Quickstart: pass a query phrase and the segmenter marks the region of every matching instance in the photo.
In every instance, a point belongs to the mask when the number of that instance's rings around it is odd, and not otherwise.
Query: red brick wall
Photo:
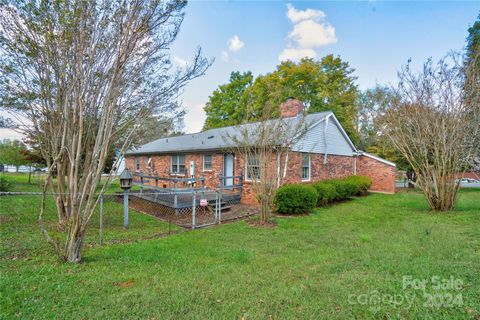
[[[343,178],[354,174],[355,157],[328,155],[326,164],[324,162],[324,154],[310,154],[310,161],[311,178],[307,181],[302,181],[301,176],[301,153],[294,152],[290,152],[287,166],[286,183],[309,183],[332,178]],[[373,179],[371,190],[376,191],[391,193],[395,192],[395,167],[365,156],[357,157],[357,174],[369,176]],[[195,176],[199,177],[203,174],[206,179],[206,187],[213,189],[218,187],[219,181],[218,176],[223,173],[223,153],[213,153],[213,168],[209,171],[203,171],[203,154],[186,154],[185,163],[188,174],[190,160],[195,161]],[[154,155],[152,158],[152,167],[149,171],[154,174],[157,172],[159,176],[168,176],[171,164],[171,155]],[[242,197],[242,203],[249,204],[258,204],[255,195],[252,189],[252,184],[244,179]],[[235,156],[234,165],[234,175],[245,175],[245,159]],[[126,167],[135,173],[135,157],[126,157]],[[146,164],[147,156],[138,156],[140,160],[141,171],[145,173],[149,172]],[[272,165],[276,166],[276,160],[272,158]],[[162,187],[161,181],[158,187]],[[154,184],[153,179],[150,183]]]
[[[206,179],[205,184],[207,188],[216,188],[219,182],[218,178],[219,174],[223,173],[223,153],[211,153],[213,162],[212,165],[212,170],[203,171],[203,154],[185,154],[185,164],[188,176],[189,174],[189,168],[191,159],[195,162],[195,177],[200,177],[204,175]],[[161,177],[168,177],[171,167],[171,155],[152,155],[151,168],[147,168],[147,162],[148,156],[127,156],[126,159],[125,166],[132,172],[137,172],[135,162],[136,157],[140,159],[140,171],[145,174],[157,175]],[[159,181],[159,187],[162,187],[166,182]],[[152,187],[156,183],[152,179],[151,183]]]
[[[372,185],[369,191],[373,191],[389,193],[394,193],[396,189],[395,187],[396,167],[382,162],[372,158],[363,155],[357,158],[357,175],[361,175],[368,176],[372,178]]]

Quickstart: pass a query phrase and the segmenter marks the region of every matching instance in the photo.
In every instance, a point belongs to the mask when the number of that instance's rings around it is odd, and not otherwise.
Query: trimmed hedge
[[[282,186],[278,189],[274,200],[274,204],[278,213],[285,214],[298,214],[308,212],[316,206],[320,206],[337,201],[344,200],[350,197],[366,194],[372,183],[371,178],[364,176],[351,176],[344,179],[331,179],[318,182],[311,185],[299,184],[291,184]]]
[[[325,180],[318,182],[313,185],[317,191],[318,195],[318,200],[317,205],[319,206],[327,204],[336,201],[344,200],[352,196],[365,195],[370,187],[372,182],[370,178],[365,176],[351,176],[344,179],[333,179]]]
[[[371,178],[367,176],[351,176],[347,178],[344,180],[354,183],[356,186],[356,191],[355,195],[362,195],[366,194],[371,186],[372,182]]]
[[[336,189],[334,185],[329,183],[318,182],[318,183],[313,184],[313,186],[316,190],[318,195],[318,199],[317,204],[319,206],[325,205],[332,202],[336,199],[338,195]]]
[[[317,202],[318,195],[316,190],[313,186],[309,185],[299,184],[290,184],[281,186],[277,191],[275,196],[274,203],[277,212],[281,214],[299,214],[306,213],[312,210],[316,206]]]

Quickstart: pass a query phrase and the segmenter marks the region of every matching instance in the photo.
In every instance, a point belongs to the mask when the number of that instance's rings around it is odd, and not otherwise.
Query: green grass
[[[36,242],[40,242],[33,206],[11,204],[13,198],[0,199],[1,216],[16,216],[2,222],[1,303],[0,318],[73,319],[177,319],[182,318],[205,319],[296,319],[477,319],[480,315],[480,190],[462,190],[455,212],[440,214],[430,213],[421,194],[413,192],[386,195],[376,194],[316,210],[312,215],[292,218],[277,218],[277,228],[255,228],[241,221],[212,228],[180,233],[168,237],[121,244],[86,247],[83,264],[74,265],[59,263],[45,250],[38,250]],[[463,284],[460,290],[435,291],[430,283],[425,293],[460,294],[464,303],[450,307],[426,307],[422,290],[402,289],[403,276],[430,280],[432,276],[460,278]],[[410,306],[404,303],[396,307],[388,302],[361,304],[355,298],[363,295],[417,295]],[[132,213],[132,229],[149,217]],[[145,220],[141,230],[126,232],[147,232],[158,220]],[[11,248],[20,244],[26,254],[12,257]]]

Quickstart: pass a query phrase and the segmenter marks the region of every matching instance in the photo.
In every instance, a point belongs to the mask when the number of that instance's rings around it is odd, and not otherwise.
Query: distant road
[[[470,183],[462,182],[461,184],[461,188],[480,188],[480,183]],[[397,181],[396,183],[396,187],[399,188],[404,188],[404,184],[403,181]]]

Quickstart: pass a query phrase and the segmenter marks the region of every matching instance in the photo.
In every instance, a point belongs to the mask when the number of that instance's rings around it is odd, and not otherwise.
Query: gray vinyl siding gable
[[[342,133],[337,124],[333,119],[329,120],[326,137],[327,143],[327,153],[332,154],[338,155],[353,156],[353,152],[352,148],[349,143],[345,137]]]
[[[324,120],[308,130],[308,131],[300,141],[292,149],[295,151],[313,153],[325,153],[325,140],[324,138],[326,121]],[[327,154],[349,156],[353,156],[353,150],[349,143],[337,125],[335,119],[331,118],[328,121],[328,125],[326,134],[327,146]]]

